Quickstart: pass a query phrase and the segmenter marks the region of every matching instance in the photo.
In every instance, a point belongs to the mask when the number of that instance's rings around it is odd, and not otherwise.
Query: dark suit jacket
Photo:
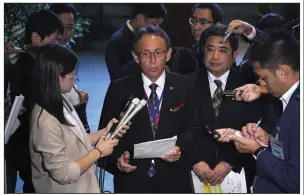
[[[257,179],[253,189],[254,193],[300,193],[300,97],[300,88],[299,86],[293,94],[285,110],[282,114],[277,123],[272,133],[273,138],[278,132],[278,140],[283,143],[283,148],[284,160],[282,160],[271,153],[271,147],[268,147],[267,151],[260,153],[257,159]]]
[[[257,102],[249,103],[233,101],[231,98],[223,97],[221,103],[218,117],[215,116],[211,96],[207,71],[203,70],[197,75],[197,77],[194,88],[196,92],[196,97],[193,117],[190,122],[191,126],[200,126],[200,128],[196,131],[194,135],[196,147],[192,150],[191,159],[191,166],[201,161],[206,161],[212,170],[220,161],[224,161],[230,164],[235,171],[239,172],[241,169],[241,163],[242,155],[237,151],[232,143],[221,143],[216,141],[210,134],[206,132],[205,127],[206,125],[210,125],[213,129],[226,128],[231,128],[239,130],[249,122],[256,122],[260,116],[260,106],[258,100]],[[244,80],[237,70],[231,69],[228,78],[225,90],[231,90],[236,88],[245,84]]]
[[[134,35],[129,29],[126,24],[124,26],[112,35],[106,49],[105,54],[105,60],[109,73],[111,81],[113,81],[116,73],[121,67],[129,61],[133,59],[131,51],[132,51],[133,45],[133,39]]]
[[[115,80],[123,78],[132,74],[136,74],[141,72],[141,69],[139,64],[134,60],[134,59],[130,61],[125,64],[116,72],[113,80]]]
[[[165,81],[164,92],[160,115],[160,120],[156,135],[156,139],[170,138],[177,135],[178,139],[176,144],[181,148],[181,156],[180,160],[173,163],[169,163],[159,159],[155,159],[156,173],[157,181],[162,193],[188,193],[192,192],[189,171],[185,161],[188,148],[193,140],[192,135],[187,132],[183,126],[188,119],[186,114],[187,106],[185,103],[188,89],[186,77],[172,73],[167,72]],[[132,125],[126,134],[120,140],[119,145],[115,148],[111,157],[107,159],[107,170],[114,173],[114,188],[115,192],[122,193],[139,192],[143,193],[154,192],[149,181],[148,172],[151,159],[130,159],[130,164],[137,166],[137,169],[131,173],[125,174],[118,170],[116,164],[118,158],[122,155],[124,151],[129,151],[132,157],[134,144],[153,140],[153,136],[147,106],[145,106],[132,120]],[[99,127],[104,127],[112,117],[119,115],[126,103],[126,98],[131,94],[141,99],[145,97],[141,72],[116,81],[111,83],[107,92],[103,108]],[[173,112],[169,110],[172,108],[176,108],[181,107],[179,111]]]

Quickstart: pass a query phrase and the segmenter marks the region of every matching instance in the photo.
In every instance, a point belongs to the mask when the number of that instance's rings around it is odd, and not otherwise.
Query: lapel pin
[[[174,89],[171,85],[170,88],[170,90],[173,90]]]

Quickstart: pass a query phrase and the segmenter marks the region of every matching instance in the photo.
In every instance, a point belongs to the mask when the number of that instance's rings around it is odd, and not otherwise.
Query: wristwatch
[[[262,151],[266,150],[266,147],[265,146],[261,146],[255,150],[253,154],[254,158],[256,159],[259,153]]]

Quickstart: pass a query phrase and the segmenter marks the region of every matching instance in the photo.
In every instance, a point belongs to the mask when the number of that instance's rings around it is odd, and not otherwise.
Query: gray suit
[[[70,124],[71,122],[74,126],[63,125],[53,116],[43,109],[38,125],[36,124],[42,107],[36,104],[33,109],[31,117],[30,128],[30,153],[32,164],[32,180],[37,193],[100,193],[95,172],[96,168],[95,164],[88,169],[84,174],[80,175],[81,171],[79,166],[75,161],[85,156],[92,148],[89,139],[83,126],[79,118],[72,105],[68,102],[72,110],[72,114],[75,120],[70,120],[71,116],[65,111],[65,117]]]

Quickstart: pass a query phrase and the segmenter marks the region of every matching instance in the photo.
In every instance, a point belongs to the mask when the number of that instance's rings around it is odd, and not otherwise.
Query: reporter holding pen
[[[66,47],[55,44],[51,44],[42,46],[35,65],[32,83],[32,95],[31,99],[33,107],[31,112],[30,131],[30,153],[32,168],[32,179],[36,193],[100,193],[96,175],[96,167],[94,163],[101,157],[110,155],[114,147],[118,144],[118,140],[112,140],[104,141],[103,137],[116,121],[116,119],[112,119],[105,128],[95,133],[87,134],[75,110],[72,105],[63,94],[71,90],[79,61],[76,55],[71,50]],[[124,133],[128,126],[124,126],[120,133]]]
[[[233,141],[237,149],[241,152],[253,153],[256,159],[257,166],[256,179],[253,185],[253,193],[300,193],[300,87],[299,83],[300,73],[300,46],[298,40],[292,35],[285,32],[280,32],[260,37],[249,49],[249,58],[253,63],[254,70],[262,82],[262,86],[266,87],[273,96],[280,98],[283,106],[283,111],[274,128],[270,136],[261,128],[254,129],[256,124],[247,124],[242,130],[242,136],[235,135],[233,129],[222,129],[216,130],[223,136],[217,141]],[[268,147],[261,146],[265,143]]]

